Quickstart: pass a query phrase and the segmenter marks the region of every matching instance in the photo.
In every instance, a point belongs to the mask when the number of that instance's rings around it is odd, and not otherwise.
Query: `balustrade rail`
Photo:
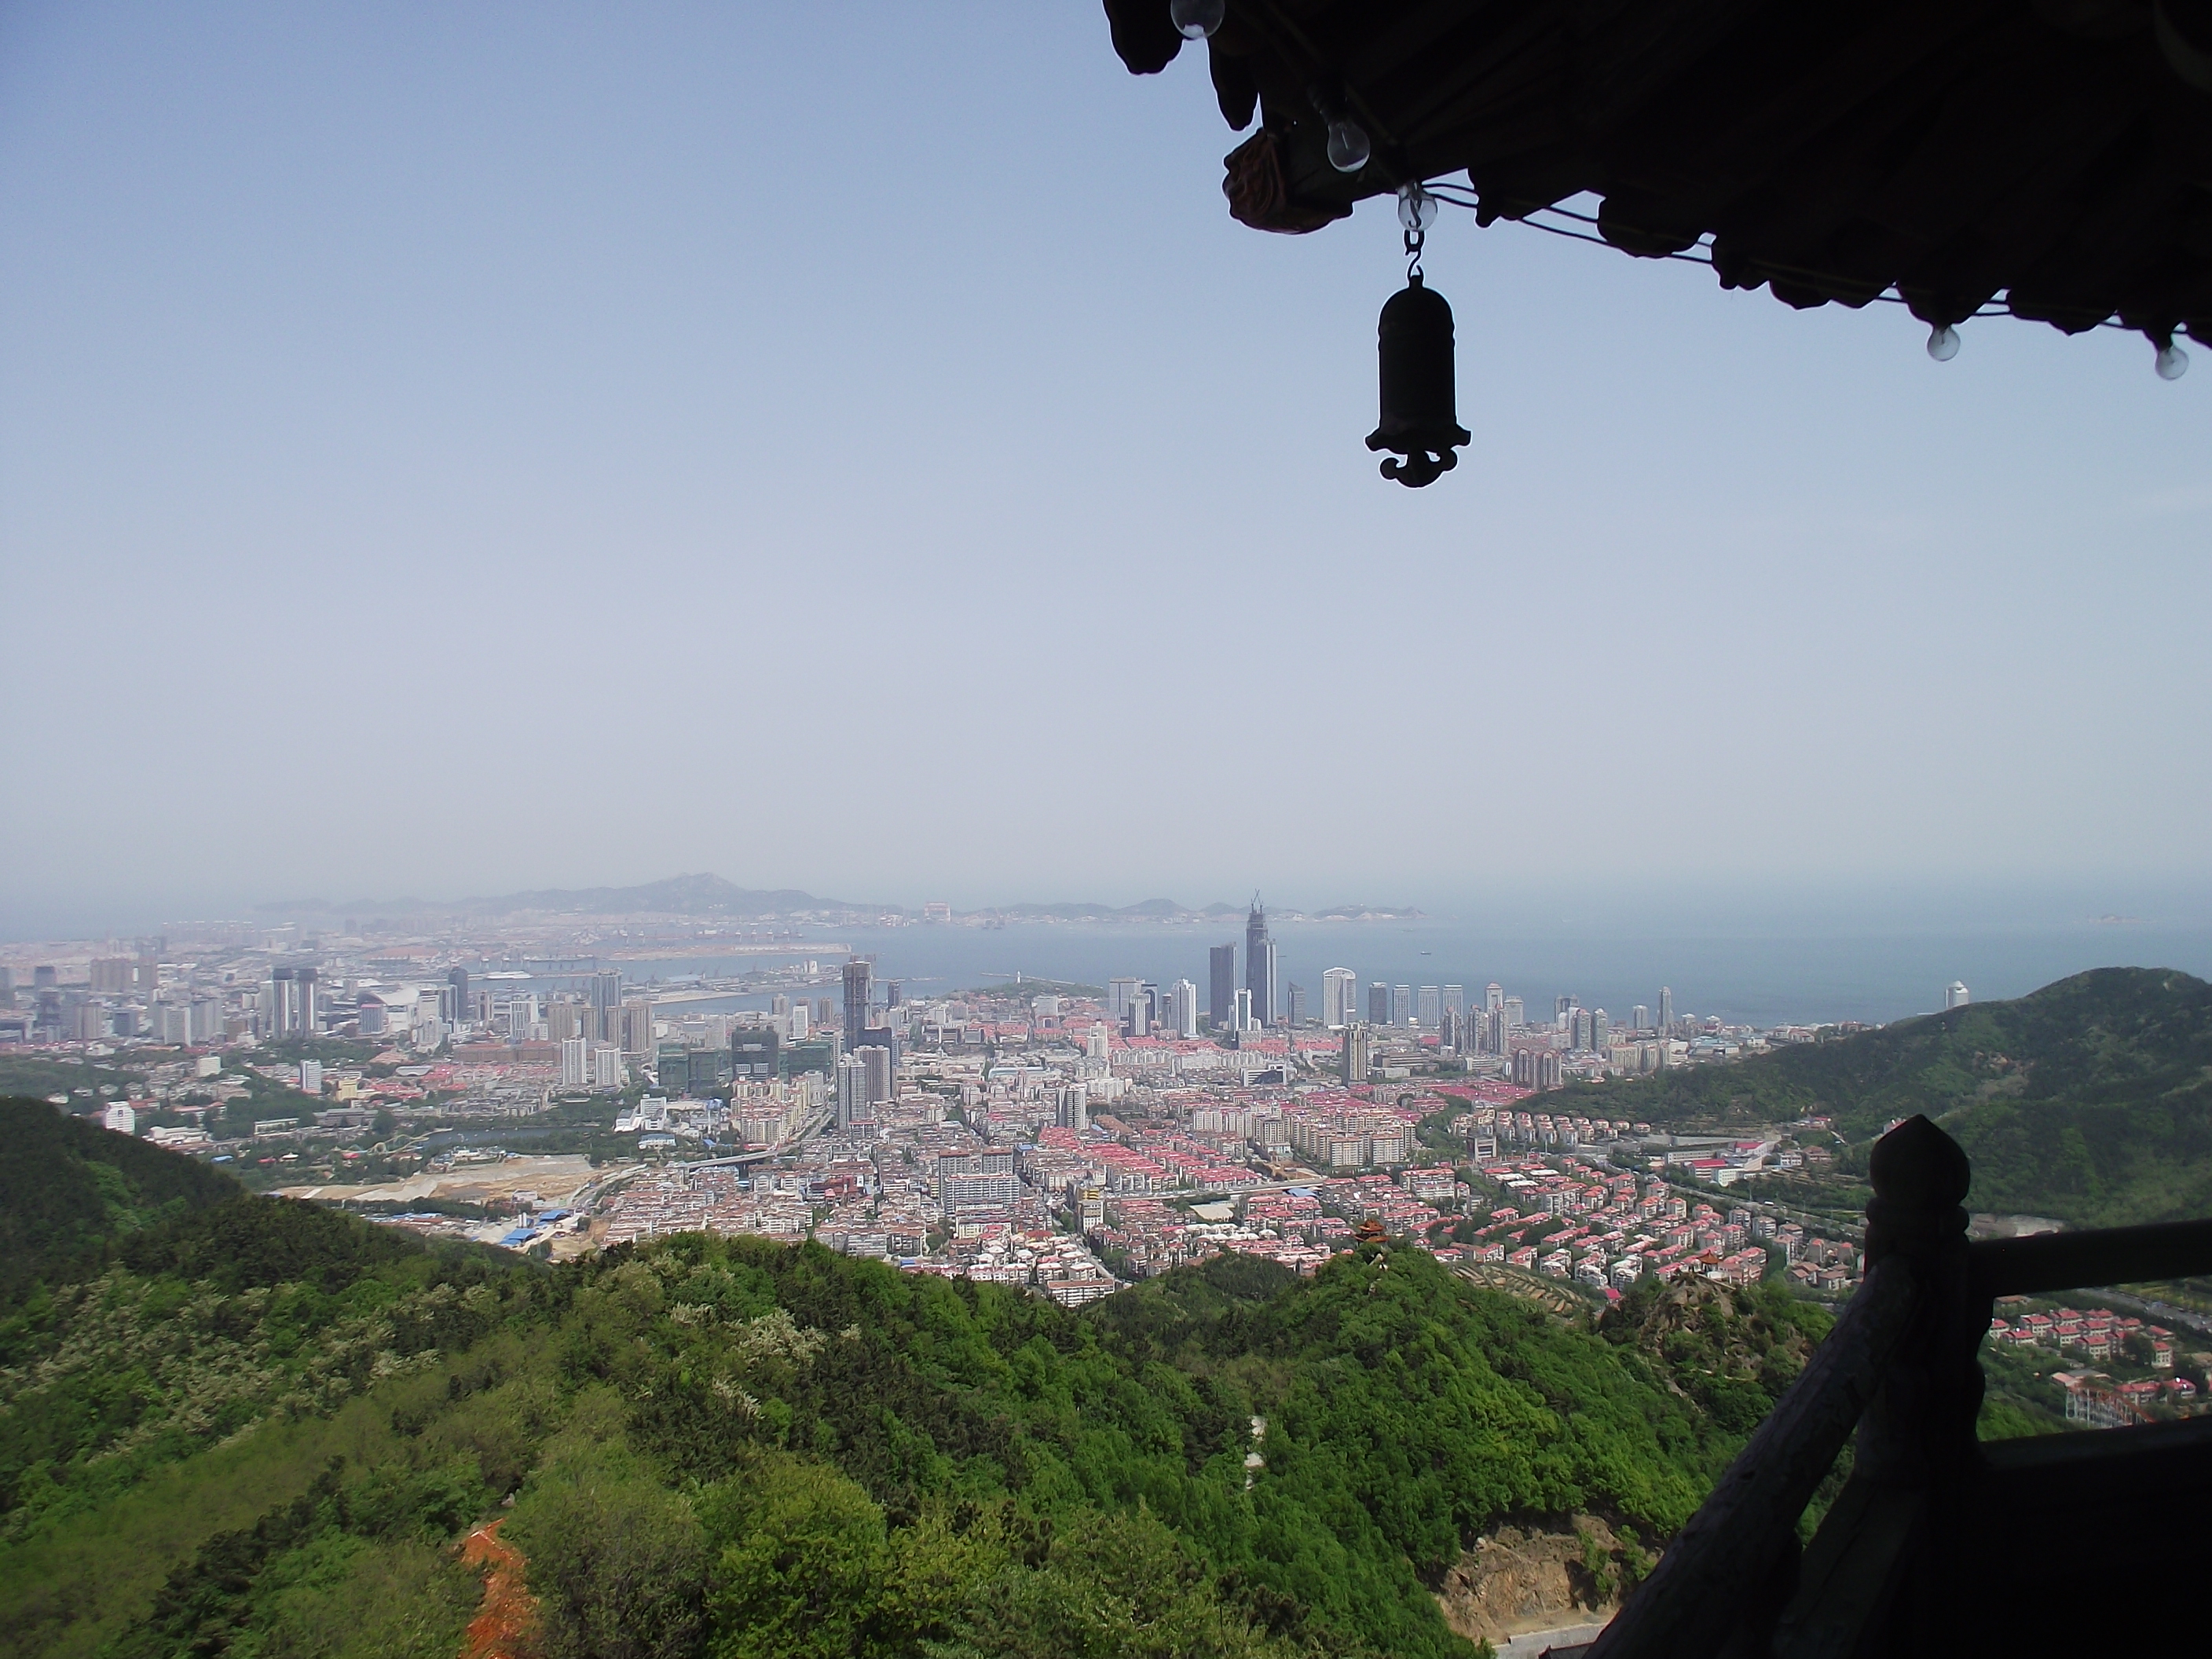
[[[2212,1274],[2212,1220],[1969,1243],[1963,1206],[1971,1171],[1963,1151],[1929,1119],[1915,1116],[1882,1138],[1872,1158],[1866,1277],[1796,1384],[1783,1396],[1638,1589],[1587,1651],[1587,1659],[1804,1659],[1960,1650],[1960,1617],[1937,1605],[1945,1565],[1974,1559],[1989,1544],[1967,1534],[2044,1483],[2094,1474],[2100,1492],[2141,1497],[2212,1475],[2212,1419],[1984,1446],[1975,1436],[1984,1386],[1978,1357],[1996,1297]],[[1806,1505],[1854,1431],[1858,1436],[1852,1474],[1810,1545],[1800,1551],[1796,1531]]]

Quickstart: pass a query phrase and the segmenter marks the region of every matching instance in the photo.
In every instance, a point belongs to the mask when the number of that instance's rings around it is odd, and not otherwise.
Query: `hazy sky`
[[[1258,234],[1229,221],[1218,188],[1224,129],[1197,53],[1145,80],[1122,71],[1097,5],[15,4],[0,13],[0,635],[11,688],[0,800],[0,932],[208,914],[272,897],[456,894],[715,871],[741,883],[916,902],[1284,893],[1307,903],[1515,891],[2006,890],[2143,895],[2202,887],[2212,787],[2210,351],[2179,384],[2159,382],[2140,337],[1984,320],[1942,367],[1901,307],[1797,313],[1696,270],[1448,216],[1426,266],[1458,313],[1462,467],[1424,492],[1383,483],[1361,441],[1374,422],[1374,315],[1403,277],[1389,203],[1306,239]]]

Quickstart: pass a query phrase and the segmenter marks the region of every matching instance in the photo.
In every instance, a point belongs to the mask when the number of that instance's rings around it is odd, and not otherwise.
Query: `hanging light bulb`
[[[1409,232],[1425,232],[1435,223],[1438,209],[1437,200],[1419,181],[1410,181],[1399,188],[1397,212],[1402,228]]]
[[[2186,351],[2169,339],[2156,350],[2154,369],[2160,379],[2168,381],[2178,380],[2187,372],[2189,359]]]
[[[1188,40],[1210,39],[1220,27],[1225,16],[1225,0],[1170,0],[1169,16],[1181,35]]]
[[[1926,350],[1929,356],[1938,362],[1947,362],[1955,357],[1960,347],[1960,337],[1956,329],[1948,323],[1933,326],[1926,343]]]
[[[1327,148],[1328,159],[1335,170],[1346,173],[1357,173],[1366,166],[1371,153],[1370,142],[1364,129],[1347,117],[1340,115],[1331,120],[1328,130]]]

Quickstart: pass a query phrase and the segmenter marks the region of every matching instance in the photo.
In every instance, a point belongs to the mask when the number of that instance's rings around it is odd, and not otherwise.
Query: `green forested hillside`
[[[42,1101],[0,1099],[0,1311],[21,1295],[33,1282],[96,1257],[107,1242],[154,1222],[179,1217],[243,1190],[234,1181],[194,1159],[179,1157],[127,1135],[109,1133],[90,1119],[64,1115]]]
[[[2094,1225],[2212,1214],[2212,986],[2179,971],[2109,968],[2075,975],[2013,1001],[1978,1004],[1830,1042],[1783,1049],[1734,1064],[1673,1071],[1649,1079],[1573,1088],[1553,1099],[1571,1108],[1684,1128],[1729,1128],[1826,1112],[1854,1142],[1871,1139],[1890,1121],[1921,1111],[1942,1124],[1974,1159],[1971,1205],[1978,1209],[2033,1212]]]
[[[1810,1345],[1819,1317],[1773,1297],[1746,1316],[1759,1339],[1685,1389],[1641,1328],[1583,1331],[1455,1278],[1422,1251],[1370,1244],[1305,1280],[1234,1257],[1145,1284],[1073,1314],[1011,1289],[908,1274],[805,1247],[687,1235],[558,1267],[425,1249],[349,1218],[259,1198],[227,1198],[104,1245],[91,1272],[40,1283],[15,1304],[0,1376],[0,1650],[53,1656],[452,1654],[475,1590],[450,1547],[471,1522],[509,1513],[555,1655],[1465,1654],[1429,1591],[1476,1532],[1502,1517],[1595,1512],[1646,1547],[1671,1533]]]

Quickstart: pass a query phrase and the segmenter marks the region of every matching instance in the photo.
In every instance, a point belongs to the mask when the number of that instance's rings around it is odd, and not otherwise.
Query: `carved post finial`
[[[1888,1132],[1877,1143],[1870,1157],[1869,1173],[1875,1196],[1868,1206],[1867,1252],[1869,1263],[1895,1253],[1918,1254],[1966,1231],[1966,1215],[1962,1205],[1971,1182],[1971,1164],[1955,1140],[1923,1115],[1915,1115]]]
[[[1988,1309],[1975,1310],[1967,1273],[1966,1197],[1971,1186],[1971,1163],[1956,1141],[1924,1115],[1915,1115],[1883,1136],[1872,1152],[1869,1171],[1875,1194],[1867,1209],[1866,1254],[1869,1266],[1892,1257],[1904,1257],[1921,1287],[1924,1299],[1910,1338],[1893,1360],[1885,1386],[1860,1425],[1858,1467],[1869,1478],[1888,1484],[1917,1486],[1950,1484],[1971,1464],[1983,1385],[1977,1357]]]

